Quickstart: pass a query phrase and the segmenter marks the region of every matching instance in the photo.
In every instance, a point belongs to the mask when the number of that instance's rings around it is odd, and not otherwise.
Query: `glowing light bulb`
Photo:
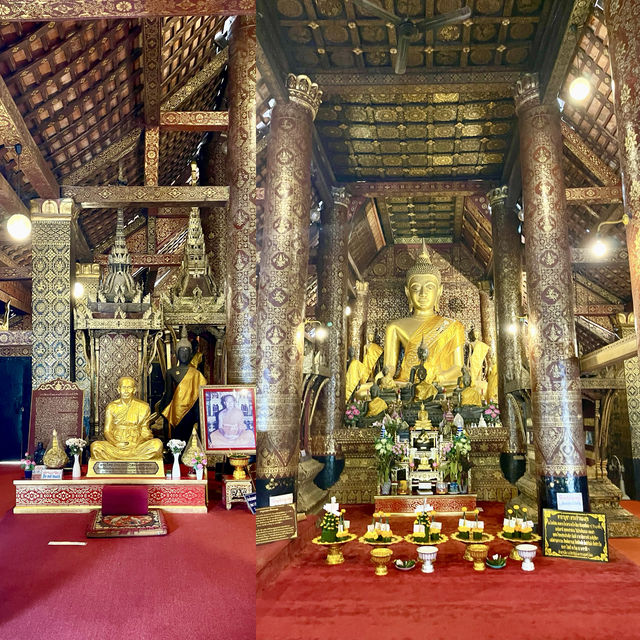
[[[351,308],[350,306],[346,306],[344,310],[345,317],[346,316],[350,316],[351,314]]]
[[[84,294],[84,288],[83,284],[79,282],[75,282],[74,285],[73,290],[73,294],[76,299],[81,298]]]
[[[515,335],[517,332],[517,325],[514,321],[513,323],[509,324],[507,328],[507,330],[510,334]]]
[[[316,332],[316,336],[317,340],[322,341],[327,337],[328,333],[326,328],[324,327],[319,327]]]
[[[7,229],[12,238],[19,240],[23,240],[29,236],[31,232],[31,221],[25,214],[15,214],[10,216],[7,222]]]
[[[607,246],[601,239],[597,239],[595,243],[593,244],[592,249],[593,254],[598,257],[603,257],[607,252]]]
[[[585,99],[589,94],[591,90],[591,85],[587,79],[583,77],[579,77],[573,80],[569,88],[569,92],[572,98],[577,101],[581,101]]]

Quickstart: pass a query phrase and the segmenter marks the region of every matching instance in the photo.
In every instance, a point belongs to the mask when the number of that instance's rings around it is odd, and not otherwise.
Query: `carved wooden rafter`
[[[162,20],[158,18],[146,18],[142,20],[143,28],[143,49],[144,71],[144,114],[146,126],[158,126],[160,122],[162,73],[162,58],[161,53],[163,42]]]
[[[64,186],[62,190],[62,197],[71,198],[82,208],[116,208],[128,206],[146,207],[197,206],[206,206],[212,203],[228,201],[229,188],[225,186],[104,186],[100,187],[86,186]]]
[[[172,0],[137,0],[133,1],[109,0],[95,0],[91,3],[84,0],[65,0],[65,2],[51,2],[47,0],[0,0],[0,17],[4,20],[34,21],[51,20],[85,19],[94,20],[112,18],[142,18],[170,16],[178,16],[247,15],[255,13],[255,0],[183,0],[179,2]]]
[[[565,147],[605,186],[616,186],[619,182],[619,177],[582,138],[579,134],[570,127],[564,120],[562,123],[562,134]]]
[[[32,276],[31,269],[26,267],[10,267],[0,267],[0,281],[7,281],[30,280]]]
[[[175,253],[153,254],[130,253],[132,267],[145,267],[154,268],[180,266],[184,255]],[[103,265],[107,265],[108,261],[108,255],[102,254],[95,256],[94,261],[98,264]]]
[[[162,130],[173,131],[190,131],[203,132],[224,131],[228,130],[229,116],[228,111],[212,112],[195,111],[191,112],[163,111],[160,115],[160,126]]]
[[[341,185],[346,186],[351,194],[361,196],[378,198],[392,196],[426,194],[437,195],[466,196],[477,194],[486,194],[495,184],[488,181],[474,180],[472,181],[422,181],[370,182],[366,181]]]
[[[622,203],[622,188],[620,184],[613,186],[591,187],[570,188],[566,189],[566,196],[567,204],[599,204]]]

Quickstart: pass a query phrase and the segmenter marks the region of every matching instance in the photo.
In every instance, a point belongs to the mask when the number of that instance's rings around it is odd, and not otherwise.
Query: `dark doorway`
[[[0,395],[0,461],[20,460],[27,450],[31,395],[31,357],[0,357],[0,379],[2,383],[2,391]]]

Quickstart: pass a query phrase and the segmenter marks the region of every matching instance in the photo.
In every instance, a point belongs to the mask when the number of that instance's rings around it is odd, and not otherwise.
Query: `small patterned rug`
[[[168,532],[163,513],[157,509],[150,509],[147,515],[103,515],[101,510],[94,512],[87,528],[86,536],[90,538],[105,537],[155,536],[166,535]]]

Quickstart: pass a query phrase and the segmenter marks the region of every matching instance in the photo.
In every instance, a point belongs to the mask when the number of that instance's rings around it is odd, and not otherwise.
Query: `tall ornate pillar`
[[[254,384],[256,380],[256,214],[255,200],[256,180],[256,159],[255,95],[256,85],[256,17],[248,16],[236,16],[232,26],[229,50],[229,121],[228,152],[229,208],[227,228],[227,288],[226,307],[227,383],[232,384]]]
[[[32,322],[33,339],[32,356],[32,388],[56,378],[74,381],[74,356],[71,347],[72,312],[71,308],[72,270],[75,266],[72,244],[72,228],[75,204],[72,199],[65,198],[60,200],[35,199],[31,201],[32,239]]]
[[[332,188],[333,206],[325,208],[321,227],[318,266],[318,298],[316,318],[324,324],[331,323],[323,345],[329,370],[329,379],[321,391],[311,427],[312,453],[315,458],[326,465],[316,480],[316,484],[322,489],[330,487],[337,481],[341,470],[336,464],[336,450],[333,431],[341,426],[344,407],[346,363],[345,320],[344,310],[347,300],[348,243],[347,219],[349,200],[346,188]]]
[[[486,343],[490,348],[493,355],[495,357],[497,346],[495,309],[494,300],[492,300],[488,289],[489,282],[482,283],[479,291],[480,303],[480,310],[482,330],[482,341]]]
[[[630,277],[638,348],[640,355],[640,341],[638,329],[638,318],[640,314],[640,69],[637,64],[640,47],[638,5],[632,0],[605,0],[604,5],[613,80],[615,87],[614,96],[622,182],[624,210],[630,219],[626,229],[626,235],[629,258]]]
[[[226,267],[227,231],[227,202],[223,205],[201,209],[201,219],[207,255],[215,285],[219,293],[225,291]],[[205,149],[204,158],[203,177],[202,184],[213,185],[227,185],[226,174],[226,167],[227,151],[226,136],[216,134],[211,137]]]
[[[521,386],[523,351],[518,316],[522,316],[521,301],[522,246],[518,230],[518,220],[514,210],[507,207],[508,191],[507,186],[489,191],[488,196],[492,219],[493,258],[494,270],[494,300],[496,324],[498,379],[498,396],[502,423],[509,433],[507,449],[501,456],[501,465],[508,480],[514,483],[525,471],[525,456],[526,446],[524,428],[517,400],[509,392]]]
[[[624,370],[631,441],[631,450],[633,469],[634,491],[631,495],[640,496],[640,370],[638,357],[634,357],[624,361]],[[622,339],[635,334],[635,313],[621,313],[616,316],[615,323]],[[623,460],[624,465],[629,467],[629,460]]]
[[[364,331],[366,327],[368,316],[369,283],[364,281],[357,280],[355,284],[356,294],[356,298],[353,306],[349,324],[349,337],[348,346],[355,348],[355,357],[359,359],[362,357],[362,350],[364,345],[363,338]]]
[[[516,84],[515,101],[520,133],[520,157],[523,187],[525,250],[529,315],[529,336],[528,345],[531,379],[531,397],[539,507],[557,508],[557,494],[562,493],[581,493],[585,511],[589,509],[581,399],[579,363],[577,358],[571,261],[567,222],[560,113],[557,103],[541,104],[536,74],[525,74]]]
[[[322,93],[309,78],[290,74],[287,79],[289,102],[277,104],[273,110],[267,160],[267,177],[263,243],[260,259],[260,279],[258,295],[257,420],[258,438],[257,507],[270,506],[270,497],[291,494],[296,501],[296,482],[299,453],[299,422],[301,407],[305,297],[308,262],[308,234],[311,194],[310,170],[312,147],[312,126]]]

